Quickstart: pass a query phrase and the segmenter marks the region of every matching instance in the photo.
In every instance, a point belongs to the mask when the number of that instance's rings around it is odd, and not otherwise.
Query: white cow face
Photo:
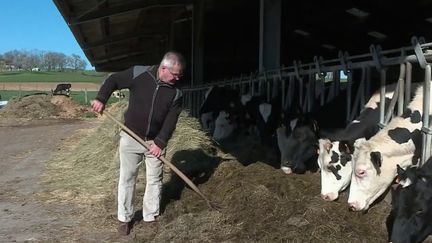
[[[344,142],[336,141],[332,142],[327,139],[319,139],[319,149],[318,164],[321,170],[321,197],[327,201],[332,201],[337,199],[340,192],[347,188],[350,183],[352,174],[352,165],[351,160],[352,152],[352,147]]]
[[[411,163],[412,155],[406,154],[395,156],[390,156],[380,152],[369,142],[363,138],[356,140],[354,145],[353,164],[353,170],[348,202],[350,209],[354,211],[360,211],[367,210],[374,201],[386,191],[396,176],[396,164],[400,164],[406,166]]]
[[[220,141],[229,137],[233,132],[235,128],[235,124],[234,123],[230,121],[229,115],[226,111],[221,111],[218,116],[215,122],[215,127],[213,135],[213,139],[217,141]]]

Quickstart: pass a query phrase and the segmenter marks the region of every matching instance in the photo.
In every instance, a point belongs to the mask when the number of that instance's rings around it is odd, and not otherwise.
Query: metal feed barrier
[[[380,108],[380,127],[384,127],[390,120],[393,115],[394,106],[398,105],[396,115],[401,115],[410,100],[413,62],[424,71],[424,87],[423,125],[422,129],[423,137],[423,150],[421,164],[431,156],[431,146],[432,132],[429,119],[429,99],[430,95],[431,65],[427,60],[432,60],[432,43],[427,43],[421,38],[412,37],[411,46],[383,51],[379,45],[370,45],[370,53],[352,56],[345,52],[340,51],[337,59],[325,60],[321,57],[314,57],[313,63],[305,64],[295,60],[292,66],[280,68],[276,70],[268,70],[264,72],[234,77],[230,79],[218,80],[204,84],[182,89],[184,106],[193,116],[198,117],[200,107],[204,99],[206,91],[212,86],[226,86],[239,90],[242,94],[247,90],[252,94],[264,95],[269,100],[277,95],[281,97],[282,108],[286,109],[292,105],[295,99],[305,113],[315,108],[322,106],[339,94],[341,90],[346,89],[346,121],[350,122],[358,115],[370,95],[371,77],[375,70],[379,76],[381,97]],[[389,70],[398,66],[399,74],[396,89],[387,111],[385,109],[385,87]],[[346,76],[346,80],[341,81],[341,75]]]

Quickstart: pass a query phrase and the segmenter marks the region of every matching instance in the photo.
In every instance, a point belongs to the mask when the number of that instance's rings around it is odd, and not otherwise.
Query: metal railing
[[[292,66],[246,75],[242,75],[230,79],[218,80],[182,89],[185,108],[189,110],[193,116],[198,117],[200,107],[204,100],[205,92],[212,86],[229,86],[244,93],[246,89],[253,94],[263,95],[269,99],[277,94],[281,96],[281,104],[284,109],[291,106],[293,99],[297,98],[300,105],[305,112],[309,111],[317,105],[321,106],[328,102],[342,90],[347,89],[346,100],[347,122],[352,121],[361,110],[370,94],[371,74],[373,69],[379,73],[381,98],[380,107],[380,127],[385,126],[391,119],[395,105],[397,104],[397,115],[401,115],[404,109],[410,100],[412,73],[412,63],[418,63],[420,68],[424,69],[424,82],[423,131],[423,148],[422,161],[426,161],[430,156],[432,133],[429,118],[430,113],[429,108],[430,87],[431,73],[430,63],[426,61],[432,59],[431,43],[425,43],[422,38],[412,37],[411,46],[382,51],[380,46],[371,45],[369,53],[351,56],[346,52],[339,51],[338,59],[325,60],[321,57],[315,57],[313,62],[305,64],[295,60]],[[399,77],[397,81],[397,87],[387,111],[385,111],[385,86],[387,82],[387,71],[389,67],[399,65]],[[325,82],[325,73],[333,73],[333,81]],[[356,72],[361,72],[360,80],[353,80]],[[341,71],[347,77],[345,82],[341,82]],[[353,84],[358,84],[355,91]],[[317,103],[315,98],[319,98]],[[354,99],[351,98],[354,93]]]

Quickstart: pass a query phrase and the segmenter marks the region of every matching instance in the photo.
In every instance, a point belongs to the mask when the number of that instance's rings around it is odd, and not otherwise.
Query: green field
[[[73,71],[65,72],[44,72],[14,71],[9,71],[5,72],[0,72],[0,82],[85,82],[100,83],[105,78],[107,74],[94,71],[83,71],[71,72]]]
[[[89,105],[91,100],[92,100],[96,97],[97,93],[97,91],[86,91],[88,92],[80,91],[71,91],[71,95],[70,96],[73,100],[82,105]],[[0,91],[1,98],[0,100],[9,100],[13,97],[23,97],[29,95],[31,95],[37,93],[46,93],[47,95],[51,95],[51,92],[31,91],[14,91],[10,90],[12,91]],[[108,104],[110,104],[118,101],[120,100],[114,97],[111,97],[108,102]],[[124,99],[128,99],[129,95],[129,92],[123,92],[127,98]]]

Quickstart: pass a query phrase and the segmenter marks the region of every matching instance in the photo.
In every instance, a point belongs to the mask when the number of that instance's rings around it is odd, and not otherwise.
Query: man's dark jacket
[[[125,113],[125,125],[144,140],[153,140],[161,149],[165,148],[175,128],[181,109],[182,94],[180,90],[171,85],[157,79],[157,74],[158,66],[134,66],[122,72],[115,73],[111,75],[105,80],[100,89],[96,98],[104,104],[108,101],[113,91],[121,89],[129,89],[130,93],[128,109]]]

